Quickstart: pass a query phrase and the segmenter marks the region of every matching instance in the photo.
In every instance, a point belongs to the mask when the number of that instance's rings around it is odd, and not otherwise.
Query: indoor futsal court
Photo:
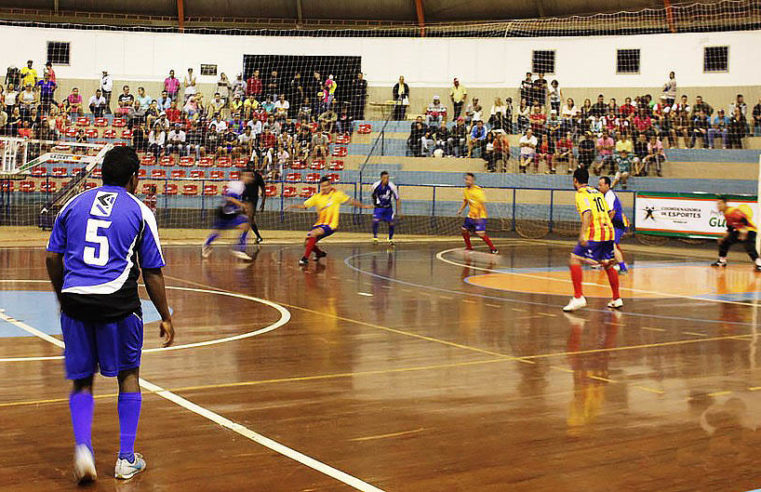
[[[589,308],[566,315],[561,310],[570,288],[565,261],[570,243],[502,239],[499,257],[477,251],[465,253],[458,242],[402,242],[393,249],[340,241],[326,243],[327,258],[303,270],[296,265],[301,244],[262,245],[251,264],[240,264],[221,247],[202,262],[198,246],[166,246],[168,297],[178,335],[172,350],[159,350],[155,314],[145,300],[144,404],[137,446],[151,458],[149,472],[123,485],[129,490],[552,490],[581,486],[590,490],[726,490],[729,473],[734,490],[749,490],[756,484],[759,396],[755,298],[761,279],[740,261],[720,271],[707,266],[713,252],[636,246],[630,253],[631,274],[622,282],[627,304],[622,311],[606,309],[607,286],[601,271],[584,271]],[[7,247],[0,251],[2,269],[0,361],[4,380],[0,416],[4,430],[0,484],[7,490],[58,490],[70,487],[68,410],[63,380],[57,307],[44,274],[41,247]],[[115,383],[100,377],[96,381],[95,447],[109,449],[115,434]],[[108,469],[113,457],[105,452],[96,455],[97,466]],[[108,479],[94,483],[91,490],[111,490]]]

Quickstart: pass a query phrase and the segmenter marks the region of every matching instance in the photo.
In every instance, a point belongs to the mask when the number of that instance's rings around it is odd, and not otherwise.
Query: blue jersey
[[[242,208],[238,205],[226,199],[229,197],[242,202],[246,189],[245,184],[241,181],[232,181],[227,184],[223,193],[223,201],[221,213],[226,216],[237,215],[243,212]]]
[[[390,180],[387,185],[383,185],[380,180],[372,184],[372,197],[375,208],[392,208],[392,201],[400,198],[396,187]]]
[[[139,267],[153,269],[165,266],[154,215],[149,208],[123,187],[113,186],[103,186],[78,195],[67,202],[57,216],[47,247],[47,251],[64,254],[64,274],[61,304],[62,311],[70,317],[86,321],[108,322],[120,319],[133,313],[141,314],[137,285]]]
[[[614,211],[615,213],[612,218],[612,221],[614,228],[621,229],[625,229],[627,226],[623,212],[623,208],[621,203],[618,197],[612,190],[608,190],[605,194],[605,198],[608,206],[608,209]]]

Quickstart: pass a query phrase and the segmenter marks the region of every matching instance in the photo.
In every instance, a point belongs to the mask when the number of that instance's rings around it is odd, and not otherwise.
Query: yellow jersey
[[[304,202],[304,206],[307,208],[315,207],[318,214],[318,219],[314,226],[326,225],[334,230],[338,228],[340,206],[351,198],[342,191],[333,189],[329,194],[317,193]]]
[[[466,187],[464,191],[464,200],[468,203],[469,209],[468,214],[468,218],[475,219],[483,219],[487,218],[486,203],[486,198],[483,190],[480,186],[474,185],[469,188]]]
[[[604,196],[601,192],[594,188],[589,186],[585,186],[578,189],[575,198],[577,210],[581,217],[587,210],[591,215],[591,220],[588,228],[584,233],[584,238],[588,241],[610,241],[614,240],[615,234],[611,219],[608,212],[608,206]]]
[[[23,88],[19,89],[19,93],[26,85],[30,85],[34,86],[38,77],[37,78],[37,73],[36,69],[31,68],[27,67],[23,67],[20,71],[20,75],[22,79],[22,87]]]
[[[727,227],[731,230],[745,229],[749,231],[758,231],[753,221],[753,214],[752,210],[748,205],[743,203],[738,206],[729,206],[724,213]]]

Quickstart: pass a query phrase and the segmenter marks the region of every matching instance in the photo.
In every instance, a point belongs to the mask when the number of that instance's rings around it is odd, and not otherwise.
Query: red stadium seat
[[[173,179],[184,179],[187,177],[186,172],[185,170],[172,170],[170,176]]]
[[[202,157],[199,162],[198,165],[200,167],[213,167],[214,163],[214,158],[212,157]]]
[[[142,194],[146,195],[150,193],[151,192],[151,188],[155,186],[154,184],[146,183],[145,182],[142,186]]]
[[[64,133],[68,137],[76,137],[77,133],[77,129],[73,128],[67,128]]]
[[[48,170],[47,169],[47,168],[42,166],[38,166],[38,167],[33,168],[30,173],[31,177],[32,176],[38,177],[47,175]]]
[[[309,164],[309,169],[316,170],[320,171],[325,169],[325,161],[321,159],[314,159],[310,165]]]
[[[344,170],[344,161],[342,160],[332,160],[329,166],[329,170],[334,171],[340,171]]]
[[[167,175],[166,170],[160,169],[153,169],[151,172],[151,179],[166,179]]]
[[[277,195],[277,186],[275,185],[267,185],[265,188],[265,193],[266,197],[273,197]]]
[[[334,157],[346,157],[348,154],[348,149],[345,147],[337,147],[333,150],[332,155]]]
[[[170,167],[174,166],[174,157],[170,155],[171,156],[165,156],[160,158],[159,163],[161,166]]]
[[[54,167],[51,172],[52,176],[57,177],[63,177],[67,176],[68,172],[66,168],[64,167]]]
[[[113,146],[118,147],[125,147],[127,144],[125,142],[121,142],[121,141],[119,142],[115,142],[114,141]]]
[[[327,174],[324,176],[328,178],[334,183],[340,181],[340,175],[336,173],[329,173],[331,174]]]
[[[335,140],[337,144],[349,144],[351,141],[351,136],[348,134],[342,134],[337,136]]]
[[[98,145],[102,145],[104,146],[108,144],[108,142],[106,141],[95,141],[94,143]]]
[[[95,118],[94,125],[94,126],[99,127],[104,127],[108,126],[108,122],[107,118],[101,117]]]
[[[205,184],[203,190],[203,195],[206,196],[216,196],[218,193],[218,187],[215,185],[209,184]]]
[[[205,177],[205,171],[201,170],[192,170],[190,173],[190,178],[195,179],[204,179]]]
[[[191,167],[195,165],[195,158],[192,156],[183,156],[185,157],[181,157],[179,161],[179,165],[183,167]]]
[[[360,124],[358,128],[357,133],[362,134],[367,134],[371,133],[372,125],[368,124]]]
[[[140,162],[141,166],[151,166],[155,165],[155,157],[152,155],[147,155],[142,158]]]
[[[177,195],[178,193],[178,188],[177,184],[169,183],[165,185],[164,190],[164,194],[169,195]]]
[[[102,171],[100,167],[96,167],[91,173],[91,177],[96,178],[101,178],[102,176]]]
[[[315,194],[317,191],[316,187],[310,186],[308,186],[303,188],[299,194],[299,197],[304,198],[308,198]]]
[[[53,147],[53,150],[61,152],[67,152],[71,150],[71,146],[67,145],[57,145]]]
[[[283,189],[282,193],[282,197],[287,198],[293,198],[297,196],[297,190],[295,186],[284,186]]]
[[[98,133],[97,129],[91,128],[89,128],[85,130],[85,135],[89,138],[98,138]]]
[[[13,192],[14,190],[14,181],[2,181],[4,182],[0,182],[0,191],[5,192]]]
[[[122,118],[114,118],[113,122],[112,123],[112,127],[117,128],[122,128],[126,127],[127,121],[126,123],[126,119]]]
[[[103,138],[111,139],[116,138],[116,131],[113,129],[107,129],[103,131]]]
[[[98,185],[94,182],[90,181],[84,183],[83,188],[86,191],[94,188]]]
[[[91,124],[91,120],[87,117],[78,117],[76,121],[76,125],[82,127],[86,127],[90,125]],[[96,133],[97,135],[97,130]]]
[[[21,181],[20,184],[20,191],[24,193],[30,193],[35,191],[36,187],[36,185],[34,181]]]
[[[192,184],[185,184],[183,187],[182,191],[182,195],[185,196],[193,196],[198,195],[198,185]]]
[[[285,181],[292,182],[299,182],[303,179],[301,173],[287,173]]]
[[[221,157],[217,159],[216,163],[217,167],[227,168],[232,166],[232,160],[228,157]]]
[[[232,180],[240,180],[241,174],[241,172],[239,171],[231,171],[229,174],[229,179]]]
[[[320,174],[316,173],[307,173],[305,181],[308,183],[319,183],[319,182],[321,178]]]
[[[126,129],[121,131],[121,138],[126,139],[131,139],[133,135],[133,134],[132,130]]]
[[[294,160],[291,166],[291,169],[296,170],[302,170],[307,168],[306,162],[301,160]]]
[[[40,191],[46,193],[55,193],[57,190],[57,183],[55,182],[42,182],[40,185]]]
[[[213,179],[222,180],[220,179],[225,179],[225,175],[224,171],[214,170],[210,172],[210,178]]]
[[[233,161],[233,165],[238,168],[245,168],[248,164],[248,159],[244,158],[238,158]]]
[[[138,177],[142,179],[146,178],[147,177],[147,173],[146,170],[141,168],[141,169],[138,170]]]
[[[70,175],[73,177],[77,176],[81,171],[82,173],[83,168],[78,167],[72,169]]]

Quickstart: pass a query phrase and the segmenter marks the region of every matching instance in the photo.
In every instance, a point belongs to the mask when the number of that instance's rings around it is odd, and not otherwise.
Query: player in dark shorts
[[[378,241],[378,228],[381,221],[388,223],[388,244],[393,246],[393,240],[395,225],[395,218],[399,218],[400,212],[401,202],[397,188],[394,183],[390,182],[388,172],[384,171],[380,174],[380,180],[372,184],[372,198],[374,205],[374,210],[372,227],[373,237],[373,241],[376,245]],[[396,205],[396,211],[394,211],[393,204],[394,200]]]
[[[245,190],[241,199],[245,203],[250,221],[250,225],[252,230],[256,236],[256,244],[263,242],[263,238],[260,234],[255,218],[260,195],[261,191],[261,204],[260,211],[264,210],[266,198],[266,193],[265,182],[260,172],[253,167],[252,162],[243,172],[244,176]]]
[[[747,253],[755,265],[754,267],[755,271],[761,271],[761,260],[756,249],[756,243],[757,229],[753,221],[752,211],[747,204],[741,204],[737,206],[730,206],[727,201],[727,197],[720,197],[717,202],[717,209],[724,214],[727,228],[727,233],[718,241],[719,249],[719,257],[717,261],[711,264],[711,266],[718,267],[726,267],[727,263],[727,254],[730,247],[734,244],[739,243],[743,244]]]

